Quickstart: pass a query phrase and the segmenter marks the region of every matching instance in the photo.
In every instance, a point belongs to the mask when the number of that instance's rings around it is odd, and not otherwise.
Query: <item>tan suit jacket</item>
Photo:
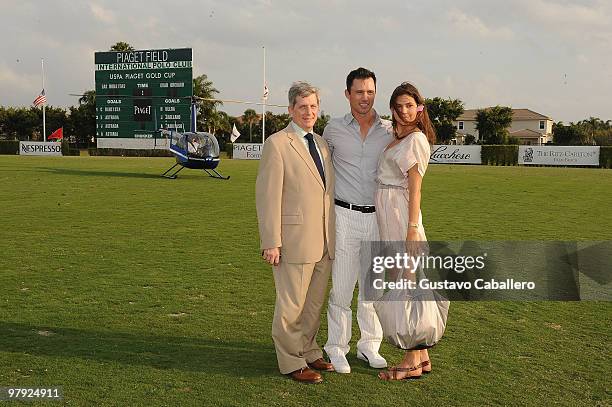
[[[326,180],[324,184],[308,150],[290,123],[287,128],[272,135],[264,143],[256,185],[256,203],[261,245],[262,249],[281,247],[281,261],[292,263],[315,263],[322,259],[325,243],[331,260],[335,252],[334,171],[330,151],[326,141],[318,135],[314,134],[314,139],[321,153]]]

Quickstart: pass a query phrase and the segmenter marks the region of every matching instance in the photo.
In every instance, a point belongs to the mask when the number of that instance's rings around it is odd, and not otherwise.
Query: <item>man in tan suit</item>
[[[334,173],[328,144],[318,135],[314,134],[313,129],[319,109],[319,91],[308,83],[296,81],[289,90],[289,111],[292,121],[285,129],[269,137],[264,144],[256,185],[256,202],[262,253],[263,258],[272,265],[276,290],[276,300],[272,331],[280,371],[301,382],[312,383],[322,383],[322,376],[314,370],[333,371],[333,366],[324,360],[322,352],[316,341],[335,248],[334,195]]]

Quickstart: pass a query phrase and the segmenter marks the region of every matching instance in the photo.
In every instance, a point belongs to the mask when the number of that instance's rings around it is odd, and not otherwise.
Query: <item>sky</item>
[[[194,76],[206,74],[220,92],[218,98],[259,101],[263,87],[263,46],[266,50],[266,75],[271,103],[285,105],[287,91],[292,81],[305,80],[321,89],[321,110],[333,116],[345,115],[349,108],[344,94],[346,74],[359,66],[374,70],[378,80],[375,108],[380,114],[389,114],[388,99],[393,89],[403,81],[413,82],[424,96],[461,99],[466,109],[498,105],[529,109],[566,123],[594,116],[605,120],[612,119],[612,0],[583,1],[537,0],[410,1],[312,0],[308,2],[263,0],[185,0],[163,1],[151,0],[109,1],[52,0],[42,1],[0,0],[0,106],[29,106],[41,90],[41,57],[45,64],[45,87],[49,105],[65,107],[77,104],[78,97],[71,96],[94,88],[94,52],[107,50],[118,41],[128,42],[137,49],[194,48]],[[232,115],[239,115],[250,106],[226,103],[221,109]],[[284,108],[269,108],[276,113],[285,112]]]

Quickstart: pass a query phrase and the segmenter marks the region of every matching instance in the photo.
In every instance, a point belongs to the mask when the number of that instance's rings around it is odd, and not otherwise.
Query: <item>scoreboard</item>
[[[96,132],[99,148],[165,148],[165,142],[156,131],[161,127],[183,131],[189,130],[191,97],[193,93],[192,48],[171,49],[141,50],[121,52],[95,52],[96,111]]]

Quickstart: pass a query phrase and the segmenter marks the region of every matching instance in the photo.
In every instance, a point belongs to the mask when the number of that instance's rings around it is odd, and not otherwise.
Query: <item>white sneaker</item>
[[[328,354],[330,361],[334,367],[335,371],[339,373],[347,374],[351,372],[351,369],[349,364],[345,356],[346,355],[339,354],[341,355],[330,355]]]
[[[373,352],[369,351],[364,352],[357,350],[357,358],[368,363],[373,368],[381,369],[387,367],[387,363],[385,359],[377,352]]]

